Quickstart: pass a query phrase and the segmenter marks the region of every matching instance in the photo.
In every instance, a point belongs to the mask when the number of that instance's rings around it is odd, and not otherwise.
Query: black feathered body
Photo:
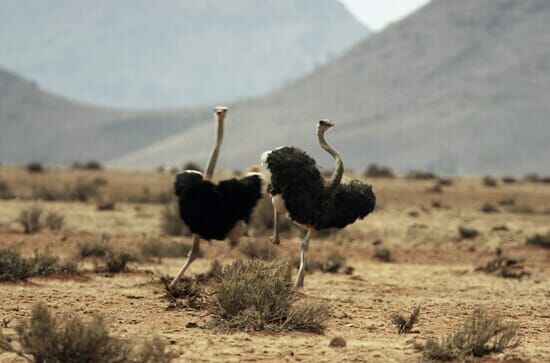
[[[175,183],[175,192],[178,198],[180,215],[182,219],[192,232],[200,236],[204,239],[224,240],[228,234],[239,221],[248,223],[253,210],[261,196],[261,179],[257,174],[238,179],[230,179],[222,181],[217,184],[204,180],[200,172],[186,171],[177,175]]]
[[[317,230],[329,228],[342,228],[353,223],[358,219],[362,219],[374,210],[376,200],[371,186],[365,184],[358,180],[353,180],[345,183],[341,183],[333,193],[329,193],[326,182],[319,172],[314,159],[298,148],[292,147],[284,147],[273,150],[266,156],[264,162],[271,174],[271,183],[268,189],[272,196],[281,196],[291,219],[299,224],[312,227]]]

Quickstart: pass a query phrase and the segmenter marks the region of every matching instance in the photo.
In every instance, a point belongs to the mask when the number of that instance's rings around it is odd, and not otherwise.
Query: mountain
[[[118,108],[157,109],[216,104],[264,93],[312,70],[315,66],[348,49],[369,33],[337,0],[165,0],[161,1],[137,0],[103,0],[85,1],[63,0],[1,0],[0,5],[0,63],[4,66],[56,93],[88,103]]]
[[[315,124],[318,117],[332,118],[337,125],[326,138],[340,151],[347,166],[362,171],[369,162],[388,164],[399,170],[418,168],[453,174],[549,172],[550,168],[550,148],[550,101],[550,0],[435,0],[412,15],[363,41],[344,55],[310,74],[267,95],[231,105],[226,128],[226,136],[220,160],[220,168],[235,168],[258,162],[261,152],[284,144],[303,147],[327,167],[332,165],[331,159],[316,143]],[[113,160],[111,166],[153,166],[161,163],[178,164],[182,154],[191,160],[206,160],[212,142],[214,125],[210,122],[199,122],[184,132]]]
[[[41,90],[35,82],[28,81],[10,72],[0,69],[0,162],[15,163],[26,163],[32,160],[48,163],[71,163],[75,161],[96,160],[107,160],[146,146],[175,133],[181,132],[210,114],[208,110],[165,111],[149,112],[121,111],[94,107],[77,103]]]

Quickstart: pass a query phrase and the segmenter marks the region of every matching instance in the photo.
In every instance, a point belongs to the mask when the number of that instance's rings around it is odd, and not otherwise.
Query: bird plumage
[[[328,228],[341,228],[353,223],[358,219],[362,219],[374,210],[375,204],[375,197],[371,186],[365,184],[358,180],[353,180],[338,185],[334,193],[330,193],[326,182],[319,170],[314,159],[300,149],[293,147],[282,147],[269,152],[264,158],[264,162],[271,175],[271,183],[268,188],[272,196],[281,195],[291,219],[300,224],[312,227],[317,230]]]
[[[239,221],[249,222],[253,210],[261,195],[262,180],[257,174],[238,179],[234,178],[222,181],[217,184],[204,180],[200,173],[187,171],[177,175],[174,187],[178,198],[180,215],[182,219],[193,233],[198,235],[205,239],[223,240]]]

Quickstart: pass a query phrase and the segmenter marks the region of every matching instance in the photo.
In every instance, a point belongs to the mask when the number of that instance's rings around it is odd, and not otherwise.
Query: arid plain
[[[0,166],[0,180],[4,186],[4,199],[0,201],[0,248],[10,247],[28,257],[37,251],[46,251],[65,260],[77,261],[82,274],[74,276],[31,277],[25,282],[0,282],[0,315],[4,333],[15,338],[14,326],[28,318],[34,303],[44,302],[56,316],[79,316],[85,321],[98,314],[103,316],[112,334],[123,338],[140,339],[156,335],[163,340],[176,361],[206,362],[267,361],[318,361],[417,362],[423,355],[415,347],[430,337],[442,338],[459,328],[476,307],[500,314],[506,323],[516,324],[519,343],[517,347],[477,360],[485,362],[550,362],[550,249],[526,241],[534,235],[546,235],[550,229],[550,183],[494,179],[496,185],[481,178],[467,177],[451,179],[365,178],[373,186],[377,197],[377,208],[373,214],[345,229],[315,237],[310,245],[310,261],[321,260],[332,254],[343,257],[343,266],[335,273],[312,271],[308,273],[301,296],[328,302],[332,309],[323,334],[307,332],[229,332],[216,330],[207,323],[212,319],[206,311],[173,304],[165,298],[165,289],[159,279],[164,275],[174,276],[185,257],[137,258],[128,262],[128,271],[114,274],[96,271],[95,263],[79,258],[79,246],[88,241],[106,241],[109,245],[138,255],[143,244],[153,241],[190,243],[190,236],[167,236],[163,227],[163,214],[170,197],[174,175],[167,171],[142,172],[49,168],[41,172],[30,172],[23,168]],[[52,229],[45,227],[33,233],[25,233],[18,219],[21,211],[37,206],[45,213],[54,212],[65,217],[61,227]],[[284,233],[281,245],[272,247],[280,260],[290,260],[298,256],[301,232],[292,229]],[[206,272],[212,259],[223,250],[225,242],[202,242],[203,257],[192,265],[190,274]],[[395,313],[407,315],[417,306],[421,307],[419,321],[409,334],[398,334],[390,318]],[[263,222],[253,221],[253,226],[241,244],[265,244],[269,239],[269,228],[261,228]],[[497,248],[503,258],[512,261],[510,269],[487,272],[479,269],[495,259]],[[222,263],[226,264],[238,258],[249,258],[237,247]],[[328,347],[335,336],[342,336],[348,345],[340,348]],[[19,361],[14,353],[0,353],[0,361]],[[75,185],[81,185],[84,196],[80,198]],[[266,220],[264,211],[254,216]],[[70,189],[73,197],[63,197]],[[87,195],[86,186],[94,190]]]

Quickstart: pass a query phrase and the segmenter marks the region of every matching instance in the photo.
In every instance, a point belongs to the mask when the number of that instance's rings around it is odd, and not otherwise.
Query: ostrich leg
[[[173,288],[177,282],[184,274],[187,269],[190,265],[196,258],[198,254],[200,245],[200,236],[199,236],[195,234],[193,236],[193,242],[192,247],[188,254],[186,262],[184,264],[172,281],[169,286],[169,288]]]
[[[300,265],[297,278],[296,277],[295,287],[299,288],[303,288],[306,266],[306,253],[308,249],[310,239],[313,232],[313,230],[312,229],[308,229],[307,233],[304,239],[301,244],[301,248]]]
[[[279,231],[279,214],[276,208],[274,208],[274,215],[273,234],[271,237],[271,241],[272,243],[277,245],[280,244]]]

